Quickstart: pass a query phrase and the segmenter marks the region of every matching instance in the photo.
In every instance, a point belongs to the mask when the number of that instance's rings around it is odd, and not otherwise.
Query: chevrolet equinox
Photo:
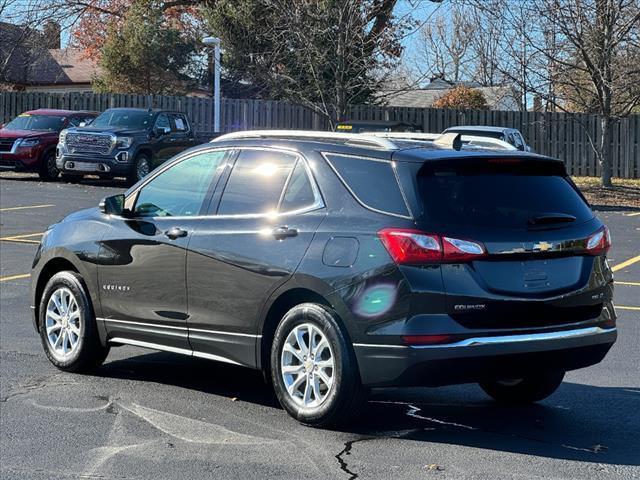
[[[600,363],[617,338],[616,317],[612,302],[613,280],[606,256],[611,236],[566,173],[563,162],[531,153],[462,147],[456,133],[428,142],[359,134],[277,131],[231,133],[180,154],[122,194],[106,198],[99,206],[74,213],[47,229],[33,261],[31,300],[34,321],[48,359],[59,369],[75,372],[95,370],[105,359],[111,346],[132,345],[219,361],[262,370],[271,381],[281,405],[291,416],[308,425],[338,424],[352,418],[371,387],[444,385],[477,382],[495,401],[525,403],[544,399],[557,389],[567,371]]]

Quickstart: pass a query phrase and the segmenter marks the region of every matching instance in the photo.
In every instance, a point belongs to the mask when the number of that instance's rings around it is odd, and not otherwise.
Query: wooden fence
[[[510,127],[519,129],[536,152],[562,159],[571,175],[598,176],[600,169],[591,142],[599,142],[599,117],[595,115],[558,113],[490,111],[464,111],[441,109],[371,106],[354,106],[347,115],[353,120],[397,120],[419,125],[425,132],[438,133],[447,127],[459,125],[489,125]],[[123,94],[0,92],[0,123],[5,123],[23,111],[39,108],[53,108],[100,111],[114,107],[164,108],[187,112],[198,132],[213,132],[213,102],[210,98]],[[239,130],[268,128],[326,130],[331,126],[328,119],[306,107],[291,103],[275,101],[223,99],[221,106],[221,128],[223,132]],[[613,173],[615,177],[640,178],[640,114],[619,120],[613,127],[610,149],[613,161]]]

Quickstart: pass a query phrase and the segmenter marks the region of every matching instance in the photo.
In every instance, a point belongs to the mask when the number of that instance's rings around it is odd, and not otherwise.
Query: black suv
[[[151,170],[178,153],[200,143],[196,138],[188,118],[184,113],[171,111],[129,108],[113,108],[105,111],[88,125],[63,130],[60,135],[56,153],[57,168],[68,178],[79,178],[84,174],[92,174],[107,177],[123,176],[133,183],[145,177]]]
[[[441,141],[414,143],[356,134],[272,131],[229,134],[180,155],[122,195],[108,197],[97,207],[75,213],[47,229],[33,263],[31,299],[35,324],[50,362],[66,371],[87,371],[101,364],[112,346],[133,345],[215,360],[262,370],[272,381],[281,405],[300,422],[316,425],[335,424],[353,415],[371,387],[422,385],[426,387],[477,381],[497,401],[532,402],[548,397],[560,384],[566,371],[600,363],[616,339],[616,315],[612,304],[613,278],[605,256],[610,245],[609,231],[595,216],[559,161],[525,152],[453,149]]]

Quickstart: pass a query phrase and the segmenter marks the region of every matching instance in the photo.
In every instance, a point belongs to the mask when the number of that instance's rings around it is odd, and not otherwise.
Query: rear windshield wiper
[[[576,220],[575,216],[569,214],[559,213],[542,213],[529,218],[527,222],[530,227],[537,227],[541,226],[557,224],[562,223],[568,223],[572,222]]]

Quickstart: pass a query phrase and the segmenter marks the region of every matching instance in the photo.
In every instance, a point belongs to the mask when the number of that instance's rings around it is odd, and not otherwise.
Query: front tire
[[[129,184],[134,184],[141,180],[145,177],[150,173],[152,169],[151,160],[147,154],[141,153],[136,158],[133,165],[133,170],[129,174],[127,178]]]
[[[517,379],[483,382],[478,385],[490,396],[498,402],[512,404],[526,404],[536,402],[546,398],[555,392],[562,382],[565,372],[561,371],[552,371]]]
[[[38,173],[40,179],[45,181],[49,181],[53,180],[57,178],[60,172],[56,164],[55,150],[49,150],[43,154],[40,167]]]
[[[282,319],[275,333],[271,351],[271,375],[275,391],[280,403],[289,414],[303,424],[314,426],[337,425],[355,417],[365,399],[365,394],[360,379],[354,351],[334,312],[326,306],[312,303],[305,303],[292,308]]]
[[[73,372],[90,372],[101,365],[109,352],[109,348],[102,345],[99,338],[96,321],[90,299],[81,276],[75,272],[65,271],[56,274],[50,279],[44,289],[39,306],[39,327],[41,340],[45,353],[52,364],[61,370]]]

